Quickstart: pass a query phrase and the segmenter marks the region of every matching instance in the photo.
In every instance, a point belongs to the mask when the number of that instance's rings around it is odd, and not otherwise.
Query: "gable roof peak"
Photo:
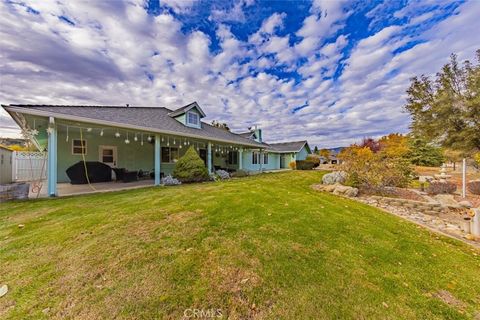
[[[172,117],[176,117],[185,113],[194,108],[197,109],[200,114],[201,118],[206,117],[206,115],[205,113],[200,107],[196,101],[193,102],[177,109],[169,113],[170,116]]]

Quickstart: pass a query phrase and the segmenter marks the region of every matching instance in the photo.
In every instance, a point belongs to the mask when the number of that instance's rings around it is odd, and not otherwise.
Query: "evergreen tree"
[[[462,67],[457,61],[456,55],[452,55],[450,63],[446,64],[433,80],[423,75],[419,78],[413,78],[407,93],[408,95],[406,109],[411,115],[412,119],[411,129],[415,136],[437,143],[444,147],[465,152],[471,154],[480,149],[480,50],[477,50],[477,65],[472,64],[468,60],[464,62]]]

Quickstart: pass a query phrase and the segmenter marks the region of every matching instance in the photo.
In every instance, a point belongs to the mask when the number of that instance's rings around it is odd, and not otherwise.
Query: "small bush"
[[[230,179],[230,175],[227,171],[223,170],[218,170],[215,172],[217,176],[220,180],[225,180]]]
[[[440,194],[451,194],[455,192],[457,188],[455,184],[450,182],[446,182],[434,181],[435,182],[431,182],[427,189],[427,193],[435,195]]]
[[[290,169],[295,170],[296,170],[296,162],[295,161],[291,161],[289,164]]]
[[[246,171],[242,170],[238,170],[234,172],[229,176],[234,177],[244,177],[248,176],[248,173]]]
[[[314,155],[308,155],[306,159],[306,161],[312,162],[314,166],[313,167],[315,168],[319,166],[320,164],[320,158],[318,156]]]
[[[173,172],[173,176],[182,182],[198,182],[211,180],[207,169],[203,161],[199,156],[192,145],[183,156],[178,160],[176,164]]]
[[[312,170],[314,167],[314,163],[306,160],[297,160],[296,162],[296,166],[297,170]]]
[[[475,180],[467,183],[467,187],[469,191],[473,194],[478,195],[480,195],[480,180]]]
[[[166,185],[164,186],[180,185],[181,183],[178,179],[174,178],[170,175],[167,175],[161,179],[161,184]]]

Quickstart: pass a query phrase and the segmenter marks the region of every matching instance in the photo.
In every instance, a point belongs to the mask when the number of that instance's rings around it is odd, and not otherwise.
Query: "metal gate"
[[[12,176],[14,181],[32,181],[42,179],[46,179],[47,163],[47,154],[43,152],[19,151],[14,151],[12,157]]]

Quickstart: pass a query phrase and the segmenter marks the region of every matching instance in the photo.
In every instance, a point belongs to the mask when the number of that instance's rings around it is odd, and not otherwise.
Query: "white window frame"
[[[74,152],[75,148],[81,148],[82,143],[80,146],[75,146],[75,141],[82,141],[82,139],[72,139],[72,150],[71,148],[72,155],[77,155],[81,156],[82,154],[83,153],[78,153]],[[83,139],[84,144],[83,142],[84,155],[87,155],[87,149],[88,151],[87,144],[87,140],[85,139]]]
[[[200,116],[197,112],[189,111],[186,114],[186,124],[191,126],[195,126],[198,127],[199,125],[200,120]],[[190,115],[194,115],[196,119],[196,122],[194,123],[190,122]]]

